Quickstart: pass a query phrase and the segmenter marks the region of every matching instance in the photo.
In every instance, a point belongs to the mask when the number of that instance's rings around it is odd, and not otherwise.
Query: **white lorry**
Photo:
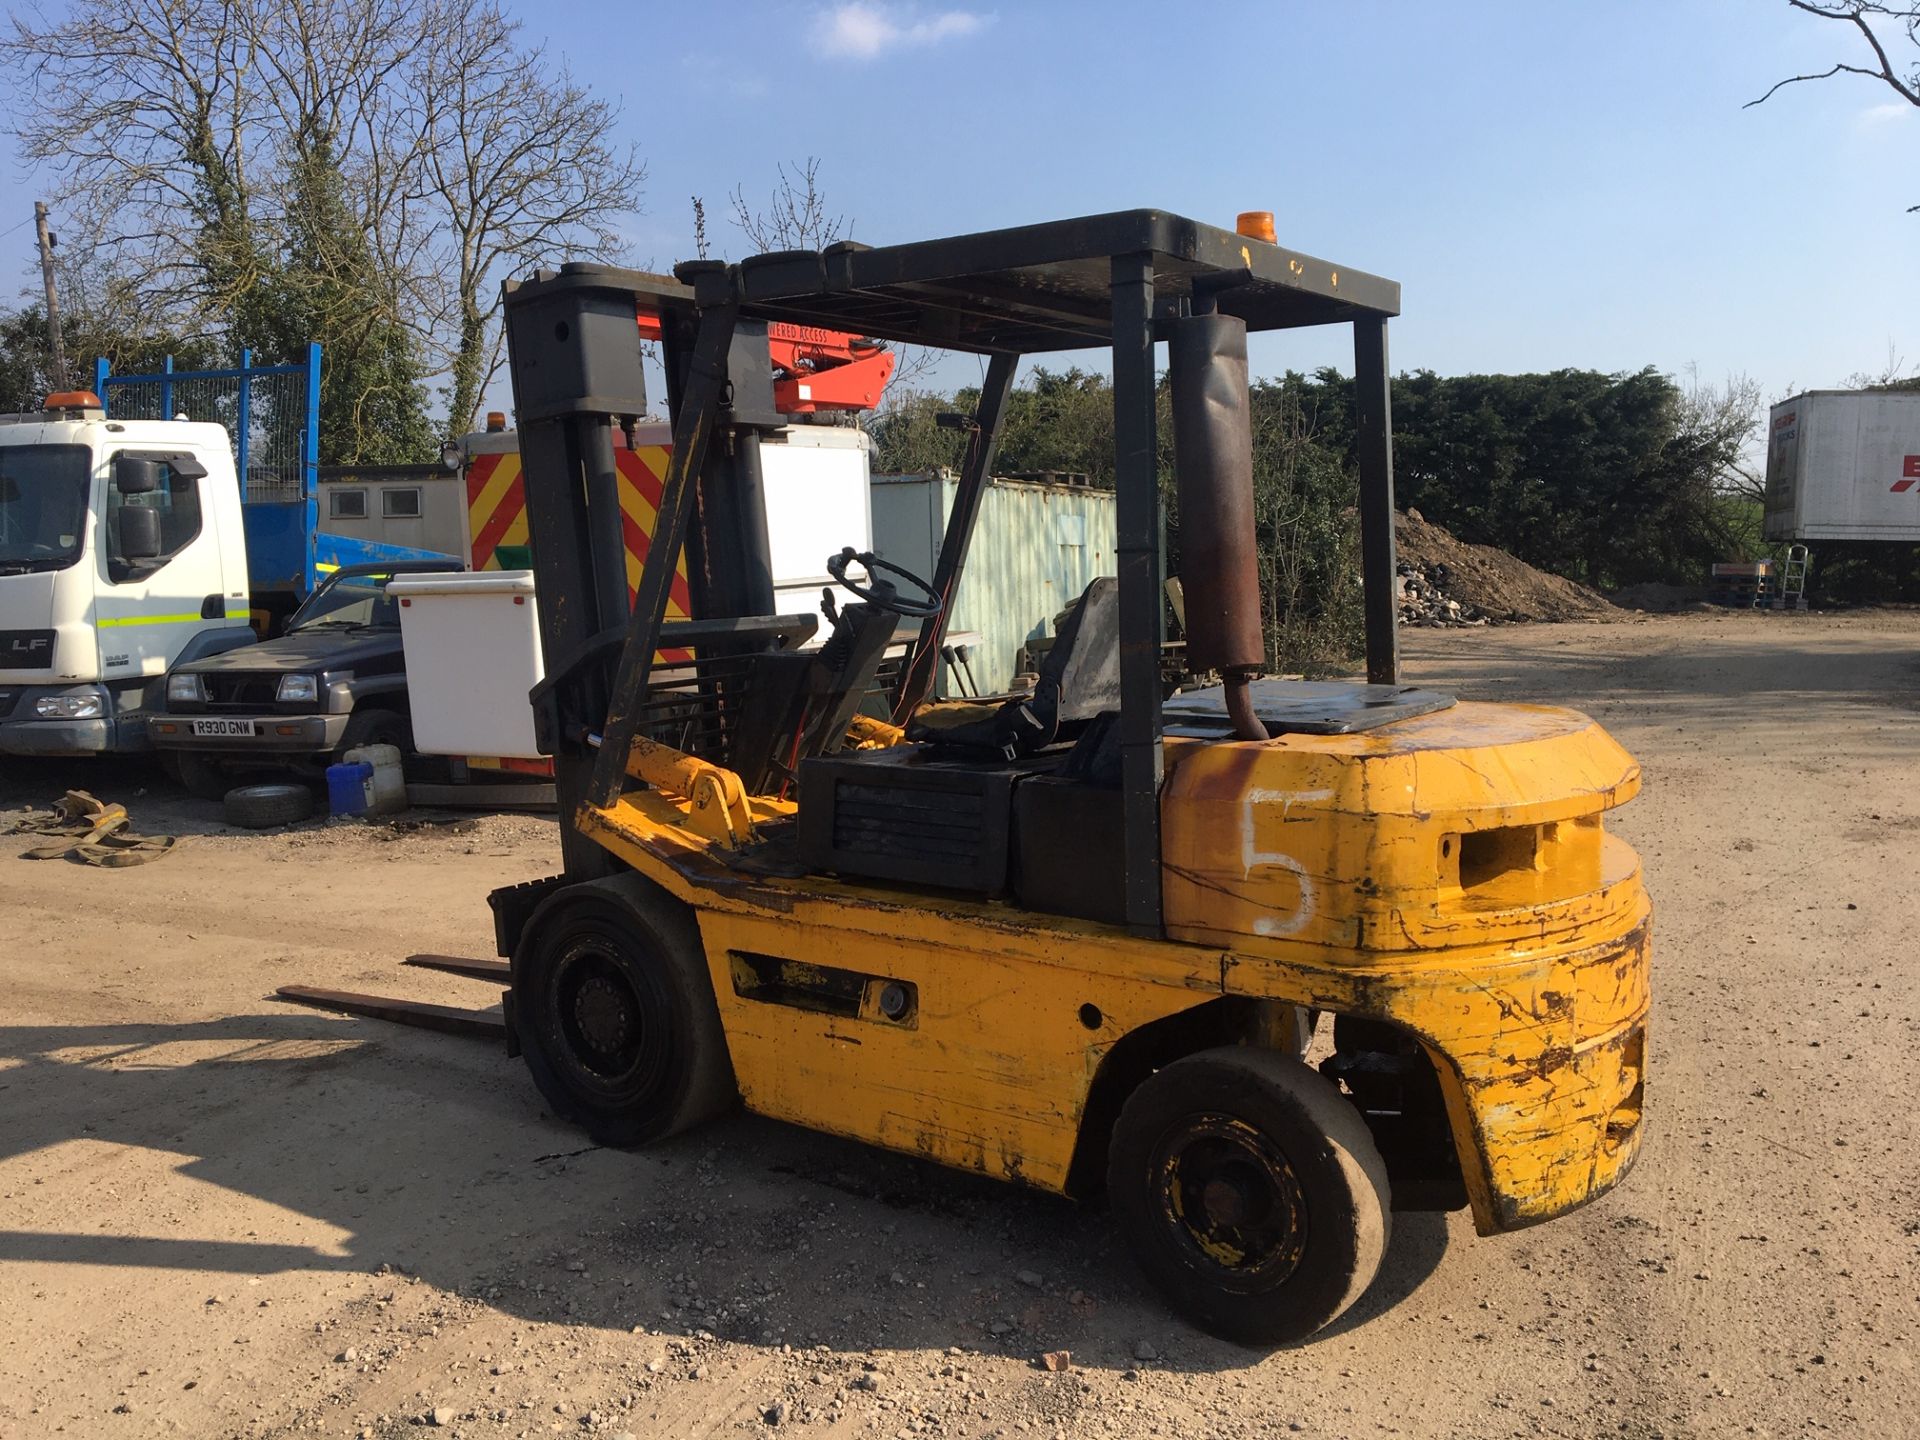
[[[871,441],[864,432],[847,426],[796,424],[767,433],[760,447],[771,565],[779,611],[816,611],[822,589],[835,584],[824,568],[825,557],[845,545],[868,549],[873,535],[869,486]],[[460,552],[472,570],[516,570],[530,565],[529,530],[517,432],[507,428],[505,415],[489,414],[489,429],[464,435],[449,448],[456,464],[444,483],[462,487],[465,521],[445,520],[423,533],[423,543]],[[636,587],[650,538],[652,519],[670,455],[671,425],[649,420],[636,427],[631,443],[616,432],[614,453],[624,517],[629,589]],[[684,619],[692,613],[690,591],[678,585],[668,614]],[[428,489],[421,509],[445,516],[452,510]],[[354,507],[361,513],[372,513],[365,496]]]
[[[233,455],[225,429],[212,423],[108,420],[90,392],[51,395],[43,413],[0,417],[0,755],[73,755],[144,749],[146,717],[172,664],[250,643],[247,549]]]
[[[1769,421],[1764,526],[1766,539],[1802,542],[1867,540],[1920,543],[1920,392],[1818,391],[1799,395],[1772,407]]]
[[[222,424],[181,419],[112,419],[94,392],[72,391],[49,395],[44,411],[0,417],[0,757],[121,753],[148,749],[147,717],[162,701],[167,672],[175,665],[253,643],[252,610],[287,613],[323,574],[357,562],[434,557],[428,552],[320,533],[310,484],[287,500],[247,499],[237,478],[233,444]]]

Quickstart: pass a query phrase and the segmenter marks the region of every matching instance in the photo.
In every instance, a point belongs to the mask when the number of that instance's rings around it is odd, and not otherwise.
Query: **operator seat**
[[[1118,586],[1114,578],[1096,580],[1065,614],[1031,698],[1011,700],[986,717],[943,729],[918,720],[906,730],[911,744],[800,760],[797,856],[809,870],[997,896],[1006,894],[1017,849],[1014,818],[1017,793],[1034,779],[1063,769],[1069,754],[1055,745],[1085,731],[1088,745],[1098,747],[1096,718],[1119,707]],[[1097,791],[1093,804],[1117,808],[1121,791],[1069,781],[1069,787]],[[1085,844],[1075,843],[1062,849],[1079,854]]]
[[[942,750],[990,754],[1010,760],[1028,756],[1056,742],[1074,738],[1097,714],[1118,709],[1120,702],[1118,581],[1112,576],[1095,579],[1068,610],[1040,670],[1032,697],[1007,700],[995,714],[954,726],[939,728],[916,718],[907,724],[907,738]]]

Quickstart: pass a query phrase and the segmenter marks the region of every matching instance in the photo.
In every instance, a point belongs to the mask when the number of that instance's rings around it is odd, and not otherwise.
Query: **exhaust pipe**
[[[1249,685],[1266,667],[1256,539],[1246,323],[1240,318],[1214,312],[1213,295],[1195,292],[1195,314],[1167,321],[1176,478],[1189,665],[1196,670],[1215,670],[1222,676],[1226,707],[1236,738],[1269,740],[1269,733],[1254,711]]]

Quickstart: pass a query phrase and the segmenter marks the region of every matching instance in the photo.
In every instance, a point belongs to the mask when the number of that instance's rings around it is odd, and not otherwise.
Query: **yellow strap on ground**
[[[147,837],[131,831],[127,810],[117,803],[102,802],[86,791],[68,791],[48,815],[30,814],[12,826],[14,832],[57,837],[53,843],[36,846],[23,852],[22,859],[69,858],[103,868],[123,868],[159,859],[177,847],[178,836]]]

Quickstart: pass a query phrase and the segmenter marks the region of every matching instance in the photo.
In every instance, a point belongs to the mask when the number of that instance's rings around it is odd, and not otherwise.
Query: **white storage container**
[[[386,587],[399,604],[415,747],[421,753],[479,757],[538,758],[529,692],[544,676],[533,577],[531,571],[474,571],[397,576]]]

